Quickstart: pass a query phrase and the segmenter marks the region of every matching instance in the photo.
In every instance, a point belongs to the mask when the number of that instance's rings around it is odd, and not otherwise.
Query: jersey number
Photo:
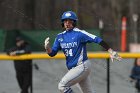
[[[72,49],[65,49],[65,55],[68,56],[73,56]]]

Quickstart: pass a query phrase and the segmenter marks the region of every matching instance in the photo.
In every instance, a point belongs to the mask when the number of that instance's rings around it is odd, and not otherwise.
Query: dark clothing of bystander
[[[16,73],[16,77],[20,88],[21,89],[21,93],[29,93],[28,91],[30,86],[31,88],[32,80],[32,60],[14,60],[14,65]],[[25,54],[29,54],[31,53],[31,49],[29,44],[28,43],[24,41],[20,46],[16,46],[7,51],[7,54],[11,56],[10,52],[11,53],[14,52],[14,55],[17,56],[23,55]],[[19,42],[18,40],[16,43]]]
[[[135,81],[135,87],[138,93],[140,93],[140,58],[136,58],[134,64],[134,65],[131,72],[130,79],[131,77],[131,82]]]
[[[140,66],[134,66],[131,73],[130,78],[133,78],[131,79],[136,80],[136,82],[135,86],[139,93],[140,91]]]

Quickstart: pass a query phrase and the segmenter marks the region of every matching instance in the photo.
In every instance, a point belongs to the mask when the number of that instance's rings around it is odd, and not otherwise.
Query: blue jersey
[[[77,29],[79,28],[74,28],[74,29],[67,31],[61,32],[63,33],[58,34],[56,38],[52,48],[52,52],[48,55],[53,56],[55,56],[59,50],[62,50],[66,57],[66,64],[68,69],[70,69],[76,66],[78,66],[76,65],[87,60],[88,59],[87,55],[86,46],[87,43],[91,43],[92,42],[97,43],[99,44],[102,40],[102,39],[85,31],[83,30]]]

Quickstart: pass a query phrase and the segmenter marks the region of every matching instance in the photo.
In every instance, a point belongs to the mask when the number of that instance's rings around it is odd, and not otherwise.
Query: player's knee
[[[58,84],[58,88],[61,92],[62,93],[73,93],[73,92],[71,88],[66,86],[63,82],[61,82]]]
[[[58,88],[60,91],[64,91],[65,87],[64,86],[66,85],[61,82],[59,82],[58,87]]]

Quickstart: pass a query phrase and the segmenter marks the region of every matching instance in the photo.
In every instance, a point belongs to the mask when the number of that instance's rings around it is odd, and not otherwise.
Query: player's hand
[[[136,80],[131,78],[130,79],[129,81],[132,83],[137,81]]]
[[[9,55],[12,56],[16,56],[16,51],[12,51],[14,52],[10,52]]]
[[[115,60],[121,61],[122,59],[118,54],[117,52],[112,50],[113,49],[109,49],[108,52],[110,53],[110,57],[113,63],[114,61]]]
[[[45,42],[44,47],[46,49],[48,49],[49,45],[49,37],[46,38],[44,44]]]

